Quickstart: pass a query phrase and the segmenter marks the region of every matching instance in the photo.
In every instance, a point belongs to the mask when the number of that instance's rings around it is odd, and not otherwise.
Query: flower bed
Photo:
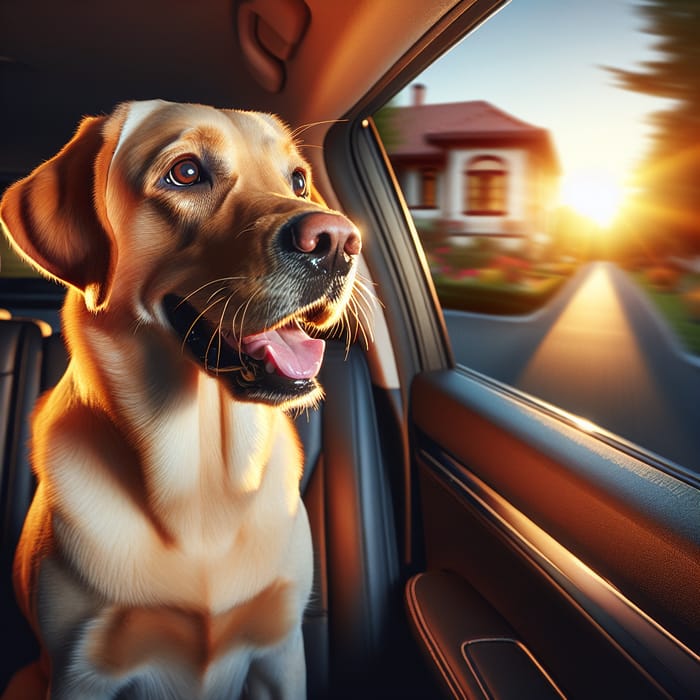
[[[443,244],[425,248],[439,299],[444,308],[499,315],[518,315],[531,313],[544,305],[577,267],[569,263],[541,263],[537,265],[521,257],[502,254],[487,245],[468,247],[451,246]]]

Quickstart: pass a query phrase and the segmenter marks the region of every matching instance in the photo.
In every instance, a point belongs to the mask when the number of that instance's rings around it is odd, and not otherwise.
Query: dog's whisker
[[[247,302],[242,302],[237,309],[234,315],[231,326],[232,333],[237,342],[237,349],[241,364],[241,370],[242,374],[245,379],[253,379],[253,373],[246,360],[246,356],[243,352],[242,346],[243,334],[243,326],[241,322],[241,332],[237,333],[235,329],[236,325],[235,320],[238,315],[243,309]]]
[[[205,368],[210,369],[208,361],[210,351],[215,339],[218,334],[219,340],[217,347],[217,352],[216,371],[218,374],[220,367],[220,359],[222,338],[221,337],[221,319],[225,310],[226,306],[230,300],[231,296],[223,297],[219,299],[207,308],[208,310],[225,299],[227,299],[217,328],[212,331],[207,347],[205,357]]]
[[[206,299],[205,304],[207,304],[211,302],[211,300],[219,294],[226,291],[226,287],[219,287],[216,291],[209,295],[210,296]]]
[[[354,283],[353,290],[353,294],[360,296],[366,301],[368,306],[376,307],[379,306],[384,307],[381,301],[378,297],[373,288],[376,288],[376,284],[369,281],[359,275],[358,275]]]
[[[231,330],[234,336],[237,337],[235,332],[236,320],[243,306],[244,302],[243,302],[238,305],[238,306],[232,317],[230,325],[231,326]]]
[[[233,315],[230,323],[230,327],[233,338],[237,341],[237,348],[239,356],[241,359],[241,363],[245,364],[242,354],[242,339],[240,335],[236,331],[236,321],[239,314],[241,312],[245,302],[241,302],[236,309]]]
[[[245,372],[247,372],[249,376],[243,375],[247,379],[252,379],[254,374],[253,370],[246,365],[244,359],[245,355],[242,351],[242,343],[244,336],[244,327],[246,314],[251,304],[255,298],[262,290],[258,289],[250,296],[243,306],[240,324],[240,334],[238,334],[239,355],[240,355],[242,364],[245,366]]]
[[[322,120],[314,122],[304,124],[297,127],[291,131],[291,138],[296,144],[298,141],[297,137],[302,133],[314,127],[319,126],[330,124],[344,123],[348,121],[345,119],[333,119],[331,120]]]
[[[372,330],[372,319],[364,305],[355,297],[351,297],[346,310],[351,313],[355,320],[355,332],[353,342],[362,334],[363,344],[366,350],[374,340],[374,336]]]
[[[141,328],[145,323],[145,320],[139,317],[138,317],[133,321],[132,326],[132,333],[134,336],[138,333]]]
[[[233,315],[231,322],[231,329],[235,337],[241,340],[244,334],[243,331],[243,327],[246,311],[255,297],[264,290],[259,288],[252,293],[249,297],[241,302]],[[240,329],[239,333],[236,332],[236,325],[239,314],[241,314]]]
[[[205,316],[208,311],[222,301],[224,298],[220,298],[204,309],[193,322],[184,337],[185,341],[189,335],[193,330],[195,325],[201,318]],[[213,332],[208,342],[204,357],[204,367],[207,372],[210,368],[208,360],[209,354],[215,335]]]
[[[242,365],[234,365],[221,368],[216,368],[216,374],[226,374],[238,372],[246,368]]]
[[[355,320],[353,324],[354,328],[354,332],[352,342],[356,342],[361,333],[364,341],[363,346],[364,344],[365,349],[369,347],[367,336],[364,329],[361,321],[359,317],[358,312],[354,305],[349,304],[347,308],[347,312],[351,313]]]
[[[194,296],[205,289],[205,288],[214,284],[233,281],[236,280],[243,280],[248,278],[245,276],[227,276],[212,280],[201,285],[196,289],[188,294],[177,303],[176,308],[178,308]]]
[[[183,341],[181,345],[181,348],[184,353],[186,344],[189,335],[193,332],[194,328],[201,318],[203,318],[209,310],[215,306],[223,300],[223,297],[213,302],[200,312],[192,322],[189,327],[187,331],[183,336]],[[205,368],[206,366],[206,358],[205,360]]]
[[[237,320],[239,316],[239,314],[244,315],[244,310],[250,302],[250,296],[249,298],[241,302],[238,306],[234,314],[231,321],[231,330],[234,336],[239,342],[239,351],[241,348],[240,343],[242,339],[243,335],[243,319],[241,319],[240,326],[240,332],[236,331]]]
[[[356,299],[352,299],[352,310],[364,332],[368,333],[370,341],[374,343],[373,326],[373,315],[367,307]]]
[[[343,312],[341,319],[341,337],[345,335],[345,345],[344,360],[347,361],[352,343],[354,342],[351,326],[348,316],[348,312],[346,308]]]
[[[362,279],[356,279],[353,288],[351,299],[356,318],[365,331],[369,334],[369,340],[374,343],[373,326],[374,310],[384,305],[367,283]]]
[[[235,238],[239,238],[242,235],[250,232],[254,230],[256,225],[255,221],[249,225],[249,226],[245,227],[236,233]]]
[[[349,320],[348,315],[348,309],[347,306],[343,310],[334,327],[331,329],[329,337],[344,339],[345,341],[345,358],[346,360],[353,340],[352,333],[352,325]]]
[[[265,313],[261,315],[265,319],[264,323],[264,327],[267,328],[272,325],[271,316],[272,299],[268,297],[265,308]]]
[[[219,337],[219,341],[217,351],[217,372],[221,371],[220,365],[221,359],[221,352],[222,344],[224,341],[222,337],[222,331],[224,320],[225,315],[228,307],[232,299],[233,295],[231,294],[227,298],[219,318],[219,322],[217,326],[216,332]]]

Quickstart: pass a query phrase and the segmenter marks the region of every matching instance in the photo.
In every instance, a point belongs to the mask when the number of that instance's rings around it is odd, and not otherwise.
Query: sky
[[[615,86],[613,77],[601,66],[636,69],[640,62],[654,57],[653,37],[643,32],[644,20],[635,10],[636,0],[514,0],[423,73],[416,81],[427,85],[426,102],[435,103],[482,99],[526,122],[549,129],[553,135],[563,172],[561,184],[562,200],[584,210],[588,199],[592,215],[594,199],[600,209],[610,197],[608,209],[614,209],[623,195],[627,176],[645,153],[649,131],[647,116],[665,106],[661,99],[642,96]],[[408,89],[398,95],[397,104],[410,104],[410,93]]]

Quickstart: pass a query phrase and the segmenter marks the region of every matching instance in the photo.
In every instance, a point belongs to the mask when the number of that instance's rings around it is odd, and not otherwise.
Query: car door
[[[374,351],[396,370],[397,382],[379,387],[393,402],[404,434],[402,488],[406,497],[402,517],[406,609],[418,644],[443,687],[454,697],[661,697],[700,698],[700,603],[700,481],[694,471],[583,417],[459,361],[469,347],[489,343],[485,330],[476,327],[459,337],[453,312],[442,313],[434,279],[397,173],[381,141],[376,122],[366,118],[458,38],[477,27],[500,3],[463,3],[405,56],[345,124],[338,124],[328,136],[326,162],[340,200],[366,231],[367,260],[381,299],[391,344]],[[574,397],[586,392],[585,368],[571,368],[582,380]],[[514,324],[502,334],[503,343],[515,338],[519,329]],[[607,266],[594,256],[586,261],[605,273]],[[631,393],[626,400],[630,411],[638,409]]]

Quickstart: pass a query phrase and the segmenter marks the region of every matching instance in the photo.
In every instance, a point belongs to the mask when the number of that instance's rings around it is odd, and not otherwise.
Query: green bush
[[[522,315],[531,313],[545,305],[565,280],[560,277],[543,278],[527,286],[491,282],[486,284],[482,279],[457,280],[440,277],[435,280],[436,291],[443,308],[498,315]]]
[[[700,356],[700,316],[694,315],[700,312],[700,277],[695,274],[680,275],[676,283],[679,288],[686,287],[686,292],[681,294],[671,293],[666,289],[660,289],[650,282],[648,272],[633,274],[632,277],[649,297],[682,344],[691,353]]]
[[[689,317],[693,322],[700,323],[700,285],[685,292],[682,297]]]
[[[651,286],[660,291],[672,292],[677,290],[680,277],[679,271],[669,266],[656,266],[646,270],[646,279]]]

